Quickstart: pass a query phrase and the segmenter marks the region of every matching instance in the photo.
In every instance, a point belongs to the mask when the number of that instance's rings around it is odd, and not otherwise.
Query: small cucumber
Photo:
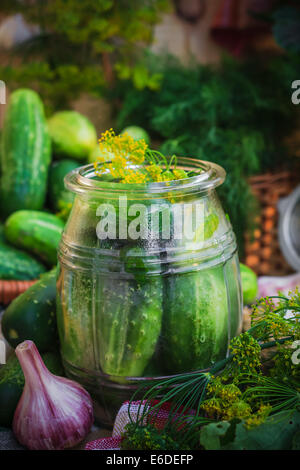
[[[26,209],[41,210],[44,204],[47,186],[48,168],[51,158],[51,144],[42,102],[38,94],[29,89],[18,89],[11,94],[5,116],[2,134],[0,154],[0,171],[1,175],[0,186],[1,195],[0,200],[1,214],[6,217],[17,210]]]
[[[16,298],[12,302],[5,311],[2,318],[2,331],[5,338],[11,346],[15,348],[19,343],[25,340],[33,340],[41,353],[53,349],[57,344],[56,309],[56,269],[53,270],[43,275],[41,279],[23,293]]]
[[[15,248],[8,245],[0,240],[0,279],[9,280],[30,280],[39,278],[41,274],[45,272],[46,270],[44,266],[27,253]]]
[[[14,212],[6,221],[5,226],[5,236],[10,243],[35,255],[50,266],[54,266],[57,261],[57,250],[64,224],[62,220],[52,214],[40,211],[24,211],[26,210]]]
[[[79,163],[73,160],[66,160],[57,161],[52,164],[49,171],[49,184],[48,188],[49,202],[52,208],[56,213],[62,209],[62,206],[72,205],[74,198],[74,194],[70,191],[65,188],[64,183],[64,177],[70,172],[78,167]]]
[[[160,279],[152,277],[142,284],[132,280],[127,281],[116,279],[106,279],[99,282],[98,299],[99,315],[97,325],[97,335],[99,347],[99,358],[103,372],[112,376],[142,376],[145,369],[155,351],[161,329],[162,307],[162,283]]]
[[[48,122],[49,131],[52,141],[54,154],[58,157],[63,156],[73,158],[81,161],[86,159],[91,151],[97,144],[97,135],[95,127],[85,116],[78,112],[66,110],[68,111],[60,111],[51,116]]]
[[[164,310],[162,334],[162,346],[166,372],[172,374],[208,368],[216,361],[222,359],[226,356],[229,339],[229,322],[226,287],[221,268],[217,267],[203,271],[176,274],[166,277],[164,281]]]

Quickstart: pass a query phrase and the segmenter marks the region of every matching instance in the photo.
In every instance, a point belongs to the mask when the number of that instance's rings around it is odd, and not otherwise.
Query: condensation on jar
[[[235,237],[215,191],[225,178],[225,171],[218,165],[189,158],[180,158],[178,167],[188,170],[192,176],[181,180],[144,185],[140,184],[122,184],[97,177],[91,164],[67,174],[65,186],[75,193],[75,200],[60,243],[57,306],[57,315],[62,357],[68,375],[81,383],[92,393],[99,405],[98,417],[106,424],[111,424],[122,402],[130,398],[140,381],[152,377],[163,377],[198,370],[208,370],[213,363],[226,357],[230,339],[240,332],[242,315],[242,302],[239,267]]]

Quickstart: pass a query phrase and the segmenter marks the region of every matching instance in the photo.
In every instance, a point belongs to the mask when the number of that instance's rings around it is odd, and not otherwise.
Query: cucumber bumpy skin
[[[155,351],[161,329],[162,311],[162,283],[161,279],[153,277],[142,283],[132,280],[106,279],[102,278],[99,282],[99,288],[97,294],[98,303],[97,324],[97,342],[99,350],[100,365],[104,373],[114,377],[134,376],[141,377],[147,365]]]
[[[45,272],[46,270],[44,266],[28,254],[27,253],[12,247],[0,241],[0,279],[9,280],[31,280],[39,278],[41,274]]]
[[[55,307],[56,293],[56,269],[53,270],[43,275],[41,279],[11,302],[11,303],[5,311],[2,318],[2,331],[5,338],[14,349],[20,343],[26,340],[33,340],[40,352],[48,351],[57,348],[57,332]]]
[[[40,211],[30,211],[22,210],[14,213],[6,220],[5,227],[5,236],[10,243],[35,255],[51,267],[57,264],[57,250],[64,226],[64,222],[53,214]]]
[[[47,186],[48,170],[51,158],[51,144],[44,112],[43,105],[37,93],[28,89],[20,89],[12,92],[5,116],[2,134],[0,157],[0,202],[1,214],[5,217],[18,210],[25,209],[39,210],[44,206]]]
[[[75,169],[79,166],[79,163],[73,160],[65,159],[66,160],[57,161],[53,162],[49,170],[49,175],[48,194],[49,202],[53,211],[57,212],[61,210],[63,205],[72,205],[74,199],[74,195],[71,191],[66,189],[64,185],[64,178],[66,174]]]
[[[82,272],[63,271],[59,278],[59,294],[57,298],[57,319],[62,356],[68,363],[77,367],[88,369],[99,369],[99,364],[104,373],[114,377],[113,380],[119,381],[118,377],[131,376],[141,376],[146,366],[154,353],[161,329],[162,307],[162,281],[158,278],[150,279],[142,283],[132,279],[128,280],[115,278],[111,276],[98,274],[91,277]]]
[[[227,352],[229,335],[229,326],[226,287],[221,272],[216,268],[214,269],[189,273],[171,275],[165,278],[163,327],[162,332],[162,346],[164,362],[166,371],[170,374],[208,368],[214,362],[225,357]]]
[[[163,282],[160,273],[160,259],[155,255],[150,256],[150,240],[142,241],[142,246],[131,246],[127,244],[120,249],[120,255],[125,273],[109,276],[105,275],[99,276],[96,285],[96,328],[98,355],[102,371],[110,376],[112,380],[122,382],[121,377],[139,377],[143,375],[145,369],[155,352],[161,331],[162,313]]]
[[[75,111],[60,111],[56,113],[48,119],[49,132],[52,140],[53,150],[57,157],[62,156],[73,158],[81,161],[86,159],[91,151],[97,144],[97,134],[94,126],[87,117]]]
[[[59,274],[57,285],[57,324],[60,342],[61,353],[64,360],[68,363],[79,368],[93,370],[97,369],[94,353],[93,319],[94,293],[93,291],[95,283],[93,276],[88,273],[77,270],[72,270],[62,269]]]

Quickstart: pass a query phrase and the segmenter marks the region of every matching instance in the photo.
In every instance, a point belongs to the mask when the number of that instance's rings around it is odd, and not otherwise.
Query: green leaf
[[[221,450],[221,438],[225,436],[226,433],[230,427],[230,423],[226,421],[215,423],[211,423],[203,427],[200,432],[200,444],[207,450]]]
[[[266,419],[265,423],[248,430],[243,421],[237,423],[224,421],[217,423],[211,423],[203,427],[200,432],[200,444],[207,450],[284,450],[299,449],[300,445],[300,413],[297,411],[290,410],[278,413]]]
[[[296,411],[283,411],[270,417],[261,425],[249,430],[245,427],[243,421],[236,426],[236,432],[234,441],[223,447],[223,449],[230,450],[289,450],[292,448],[293,442],[292,444],[294,434],[300,430],[300,413]]]

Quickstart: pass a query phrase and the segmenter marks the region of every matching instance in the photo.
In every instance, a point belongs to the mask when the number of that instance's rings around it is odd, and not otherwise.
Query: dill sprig
[[[193,448],[196,435],[194,430],[212,421],[208,418],[199,415],[201,411],[200,407],[205,395],[207,385],[210,380],[210,374],[199,372],[184,374],[162,380],[153,380],[143,384],[131,398],[128,411],[130,421],[137,429],[147,424],[155,428],[160,419],[162,409],[168,412],[168,417],[164,423],[163,430],[176,440],[180,449],[186,449]],[[144,392],[144,394],[137,411],[132,416],[131,411],[131,405],[137,396]],[[177,432],[184,429],[184,433]]]
[[[156,428],[163,409],[169,413],[163,428],[179,444],[181,449],[197,448],[199,440],[199,431],[204,424],[221,419],[243,419],[248,428],[261,424],[269,414],[274,414],[283,410],[300,409],[300,388],[294,384],[292,378],[280,377],[265,377],[262,372],[262,351],[282,345],[288,349],[291,341],[300,338],[300,295],[298,289],[289,293],[289,297],[281,296],[260,299],[254,307],[252,326],[248,331],[231,340],[229,356],[213,365],[209,372],[196,371],[162,379],[147,380],[142,384],[131,398],[128,410],[130,422],[138,428],[147,425]],[[131,406],[136,397],[141,397],[138,411],[132,414]],[[276,354],[274,360],[276,369]],[[289,318],[285,316],[289,311]],[[226,401],[226,397],[231,399]]]
[[[251,401],[261,402],[265,404],[271,405],[273,414],[283,410],[300,409],[300,387],[295,387],[289,384],[283,384],[272,378],[260,375],[250,377],[241,380],[241,384],[247,385],[247,388],[243,395],[244,399]]]
[[[165,404],[169,404],[169,415],[171,420],[176,420],[175,414],[180,411],[184,416],[188,412],[198,403],[198,399],[202,397],[209,379],[209,374],[201,372],[192,372],[167,378],[163,380],[155,379],[148,381],[140,386],[130,399],[131,404],[136,398],[144,390],[143,398],[137,411],[137,421],[135,415],[134,419],[140,424],[144,422],[150,408],[151,408],[151,421],[157,419],[158,414]],[[129,417],[132,422],[132,418],[129,405]],[[159,396],[161,398],[155,403]]]
[[[275,340],[284,337],[293,337],[296,339],[300,339],[300,294],[297,287],[288,297],[281,295],[261,298],[254,306],[251,316],[252,335],[262,342],[268,341],[271,337]]]
[[[100,177],[108,173],[118,182],[131,184],[138,183],[161,182],[188,178],[188,174],[185,170],[177,168],[177,156],[173,154],[170,159],[157,150],[149,149],[147,143],[142,139],[136,141],[126,133],[118,135],[116,135],[112,128],[102,133],[99,140],[99,144],[101,155],[94,164],[96,175]]]

